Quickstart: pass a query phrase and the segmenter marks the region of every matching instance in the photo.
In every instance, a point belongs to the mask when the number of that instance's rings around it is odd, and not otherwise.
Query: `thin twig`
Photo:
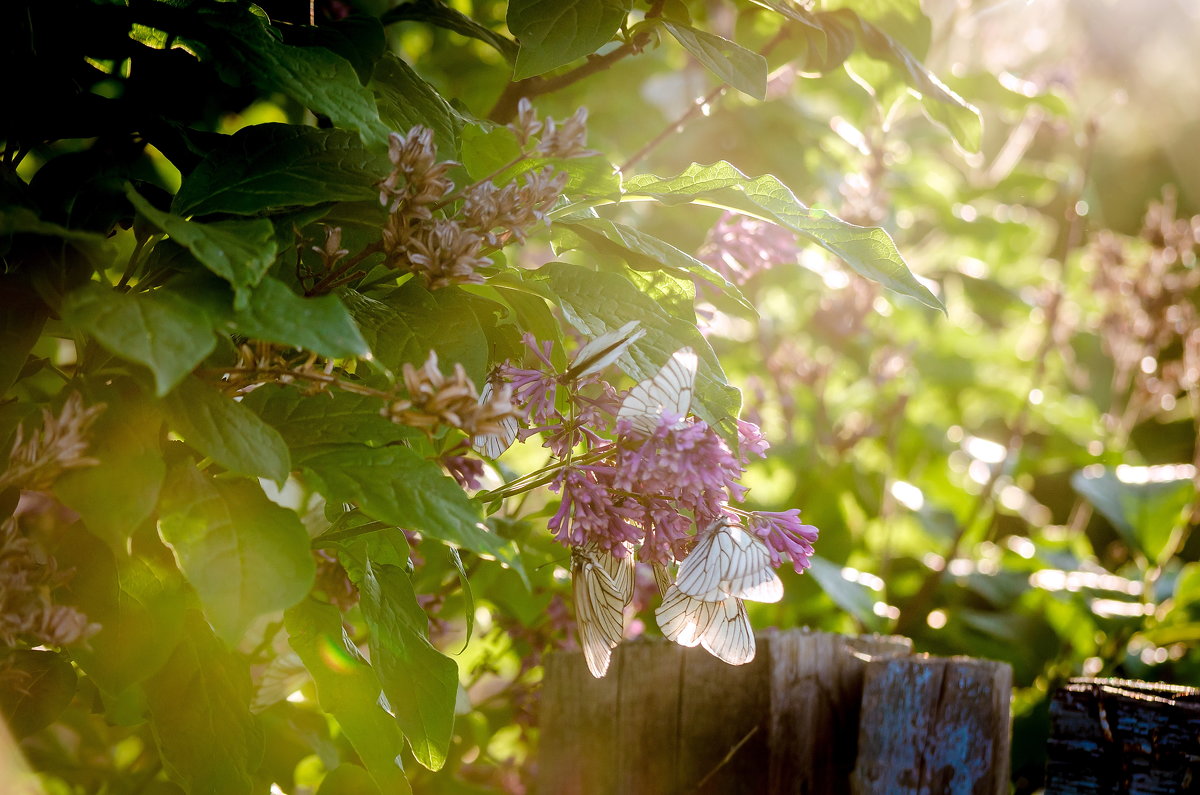
[[[368,257],[383,250],[382,241],[377,241],[365,247],[356,255],[337,268],[326,275],[319,281],[305,292],[306,298],[328,291],[337,280]]]
[[[759,731],[761,725],[755,725],[752,729],[737,742],[726,754],[697,784],[692,792],[700,792],[708,781],[724,766],[729,763],[734,756],[741,748],[746,743]]]

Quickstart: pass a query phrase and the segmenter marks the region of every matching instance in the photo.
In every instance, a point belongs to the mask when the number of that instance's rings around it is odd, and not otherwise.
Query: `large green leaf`
[[[455,704],[459,685],[457,664],[432,646],[426,638],[428,619],[418,603],[410,581],[402,569],[385,564],[373,565],[369,560],[359,585],[362,611],[371,631],[370,643],[373,661],[392,711],[410,744],[417,762],[432,770],[440,769],[445,761],[453,730]]]
[[[176,215],[160,211],[130,188],[126,194],[140,214],[176,242],[189,250],[205,267],[231,284],[235,288],[237,302],[241,304],[248,299],[248,290],[260,282],[275,259],[277,250],[274,227],[267,218],[250,221],[225,221],[210,223],[200,223],[188,221]]]
[[[764,57],[722,37],[675,22],[664,20],[662,24],[692,55],[724,82],[758,100],[765,99],[767,75],[767,63]]]
[[[592,53],[612,39],[627,16],[630,6],[628,0],[513,0],[508,4],[507,21],[509,29],[518,39],[520,47],[517,55],[513,79],[520,80],[542,74]]]
[[[730,386],[710,345],[694,325],[669,314],[652,298],[640,291],[627,279],[619,274],[593,271],[578,265],[557,262],[547,264],[527,278],[528,283],[544,285],[546,296],[559,304],[567,320],[583,334],[593,337],[615,330],[631,320],[638,320],[647,333],[617,361],[633,379],[640,380],[654,376],[676,350],[689,345],[698,354],[700,361],[692,410],[736,447],[736,429],[733,424],[740,407],[740,393]]]
[[[114,355],[146,366],[152,371],[159,397],[168,393],[214,349],[216,341],[209,319],[196,311],[183,299],[167,291],[131,294],[118,292],[92,282],[66,295],[61,310],[62,318],[67,324],[92,337]]]
[[[710,266],[660,239],[623,224],[600,218],[586,218],[571,222],[557,222],[555,227],[569,230],[602,248],[606,246],[618,249],[623,257],[636,267],[645,268],[660,268],[683,278],[697,277],[720,290],[744,309],[749,314],[753,315],[757,312],[738,288]]]
[[[317,790],[316,795],[375,795],[382,792],[368,771],[359,765],[348,763],[343,763],[326,774]],[[393,788],[388,792],[403,792],[403,789]]]
[[[240,130],[207,155],[185,179],[172,204],[172,211],[181,216],[201,215],[218,212],[251,215],[266,210],[298,205],[309,206],[325,202],[369,200],[379,196],[374,185],[390,168],[386,158],[367,151],[358,135],[343,130],[271,123],[250,126]]]
[[[54,484],[55,493],[63,503],[77,512],[91,531],[101,536],[115,548],[124,551],[129,536],[154,512],[166,469],[161,448],[163,417],[157,405],[132,391],[113,388],[98,392],[92,399],[107,406],[94,425],[88,455],[100,461],[97,466],[78,469],[64,473]]]
[[[694,164],[676,177],[662,178],[652,175],[640,175],[625,181],[626,195],[651,197],[668,204],[691,202],[707,203],[749,213],[779,223],[842,259],[858,273],[891,289],[914,298],[925,305],[945,311],[943,305],[911,272],[887,232],[878,227],[863,227],[848,223],[822,210],[812,209],[801,203],[787,187],[771,175],[750,178],[728,163],[721,161],[711,165]]]
[[[319,706],[336,719],[342,731],[380,789],[383,793],[403,793],[411,790],[397,759],[403,750],[403,738],[398,724],[380,705],[381,684],[375,673],[343,629],[341,613],[335,607],[306,598],[285,612],[285,625],[290,646],[299,655],[315,682]]]
[[[245,307],[234,313],[233,323],[238,332],[248,337],[303,348],[328,358],[342,358],[368,355],[370,350],[342,301],[335,294],[308,298],[298,295],[277,279],[266,277],[254,290]]]
[[[383,14],[381,19],[385,25],[402,20],[420,20],[484,42],[495,48],[511,65],[516,59],[518,48],[515,42],[495,32],[454,8],[449,7],[440,0],[414,0],[393,7]]]
[[[264,385],[247,395],[241,402],[278,431],[293,452],[324,445],[344,443],[348,440],[371,446],[380,446],[411,437],[420,431],[393,422],[381,414],[384,404],[383,399],[336,390],[309,395],[297,388],[277,385]]]
[[[250,81],[261,90],[282,92],[319,114],[328,117],[335,126],[357,130],[367,143],[385,143],[388,130],[380,120],[378,108],[370,90],[360,84],[353,65],[344,58],[323,47],[315,46],[303,47],[284,44],[264,19],[240,4],[213,4],[204,6],[202,12],[213,34],[205,37],[219,71],[231,82]]]
[[[357,503],[366,514],[384,522],[451,543],[474,552],[496,557],[519,569],[520,564],[509,542],[495,535],[483,524],[480,506],[468,497],[453,479],[443,474],[437,464],[421,457],[409,448],[397,446],[371,448],[359,445],[338,445],[307,451],[298,464],[317,481],[317,489],[331,502]]]
[[[38,340],[50,310],[23,281],[11,276],[0,277],[0,396],[4,395],[19,377],[31,351]]]
[[[76,691],[77,676],[69,660],[65,655],[49,650],[9,649],[0,658],[11,685],[0,689],[0,712],[15,737],[20,739],[47,726],[55,720],[69,704]]]
[[[297,514],[270,501],[256,482],[242,479],[211,479],[189,463],[173,467],[164,490],[158,532],[173,551],[182,570],[199,595],[206,615],[219,636],[234,646],[250,624],[258,615],[292,606],[309,592],[315,571],[307,533]]]
[[[426,360],[431,350],[436,351],[443,371],[449,372],[455,362],[461,364],[478,386],[486,374],[488,358],[488,342],[474,310],[481,301],[460,288],[450,287],[430,292],[415,280],[411,280],[378,300],[347,290],[345,294],[347,305],[377,361],[389,370],[398,371],[403,363],[419,365]]]
[[[86,643],[73,646],[69,652],[74,660],[111,700],[158,671],[173,651],[180,634],[186,602],[182,581],[173,567],[166,571],[152,561],[122,553],[119,560],[107,544],[76,527],[53,552],[59,566],[74,573],[57,599],[80,610],[100,628]]]
[[[1073,488],[1091,503],[1117,530],[1127,543],[1142,552],[1151,563],[1160,564],[1173,552],[1178,533],[1183,530],[1184,510],[1194,501],[1195,489],[1190,477],[1151,482],[1138,482],[1130,479],[1122,480],[1118,470],[1106,469],[1096,475],[1089,471],[1076,472],[1071,479]]]
[[[378,102],[380,115],[387,127],[396,132],[404,133],[417,124],[433,129],[435,142],[441,159],[453,159],[457,154],[459,132],[464,123],[463,117],[431,86],[415,73],[409,65],[395,56],[388,54],[378,62],[370,86]]]
[[[247,662],[223,648],[198,612],[190,612],[185,623],[186,635],[160,671],[145,684],[151,726],[165,770],[170,778],[187,792],[196,794],[246,795],[258,791],[252,776],[264,753],[264,734],[258,721],[249,711],[251,686]]]
[[[189,379],[169,395],[165,403],[172,430],[176,431],[193,447],[233,473],[266,478],[282,484],[292,467],[287,446],[277,432],[247,408],[197,379]]]

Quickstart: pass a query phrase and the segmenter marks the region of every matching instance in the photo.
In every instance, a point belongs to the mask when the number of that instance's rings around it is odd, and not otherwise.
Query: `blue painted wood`
[[[988,795],[1008,792],[1009,714],[1012,674],[1008,664],[976,659],[914,656],[870,663],[867,668],[859,727],[858,759],[854,775],[855,792],[861,795]]]
[[[1200,689],[1116,679],[1075,679],[1055,693],[1051,708],[1052,729],[1048,747],[1046,795],[1153,795],[1200,792]]]

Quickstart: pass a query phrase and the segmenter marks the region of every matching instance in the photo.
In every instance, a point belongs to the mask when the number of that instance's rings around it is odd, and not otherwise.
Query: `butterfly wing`
[[[275,657],[262,671],[255,688],[250,709],[252,713],[257,714],[277,703],[284,700],[311,678],[297,653],[291,652]]]
[[[700,637],[702,647],[726,663],[733,665],[739,665],[747,663],[754,659],[756,649],[754,635],[742,600],[731,597],[716,605],[711,618]]]
[[[675,352],[658,373],[634,386],[626,395],[618,411],[617,420],[629,420],[634,430],[645,435],[651,435],[657,429],[662,417],[667,414],[679,418],[685,416],[690,408],[699,359],[691,348],[684,348]]]
[[[730,546],[729,540],[721,533],[715,530],[714,525],[701,534],[695,546],[685,559],[680,563],[675,586],[681,592],[693,598],[706,601],[721,601],[725,596],[720,587],[724,578],[725,560],[728,556],[728,551],[721,548]]]
[[[724,550],[726,567],[722,575],[721,590],[728,595],[753,601],[771,603],[780,601],[783,594],[782,582],[774,572],[767,547],[760,539],[747,532],[738,525],[726,522],[719,533],[727,540]]]
[[[663,634],[668,640],[687,647],[694,647],[700,643],[720,604],[716,602],[707,602],[690,597],[675,586],[670,586],[667,591],[660,606],[655,611],[656,619]]]
[[[497,458],[511,446],[518,433],[518,424],[516,419],[512,417],[507,417],[500,422],[501,430],[498,434],[480,434],[472,437],[471,446],[476,453],[491,459]],[[492,382],[485,383],[480,393],[479,402],[483,404],[489,401],[493,392]]]
[[[596,678],[605,676],[611,657],[611,650],[623,637],[623,612],[628,599],[622,592],[625,586],[614,581],[605,568],[603,556],[616,557],[590,546],[573,550],[572,575],[579,637],[589,669]],[[630,574],[627,592],[632,596],[632,578]],[[627,568],[628,564],[619,563],[614,565]]]
[[[561,379],[565,381],[575,380],[600,371],[617,360],[629,346],[645,335],[645,330],[639,327],[639,321],[630,321],[619,328],[596,337],[580,348],[572,359],[570,366]]]
[[[673,584],[673,579],[667,565],[658,563],[653,563],[652,568],[657,588],[661,597],[665,596],[668,590]]]

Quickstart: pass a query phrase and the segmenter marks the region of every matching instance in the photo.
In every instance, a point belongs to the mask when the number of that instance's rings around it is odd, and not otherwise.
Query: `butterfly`
[[[642,338],[647,332],[639,327],[639,321],[633,320],[614,330],[596,337],[577,350],[566,372],[559,376],[558,380],[563,383],[571,382],[600,371],[617,360],[632,344]]]
[[[734,520],[727,516],[721,516],[709,525],[699,536],[696,546],[680,564],[675,584],[681,593],[702,601],[717,602],[730,597],[768,603],[778,602],[783,596],[782,582],[774,572],[768,548],[759,538],[747,532]]]
[[[292,651],[274,658],[262,671],[255,688],[250,709],[255,715],[285,699],[300,688],[311,678],[299,656]]]
[[[509,416],[500,421],[501,429],[499,433],[479,434],[472,437],[471,446],[476,453],[493,459],[497,458],[509,448],[518,435],[518,424],[516,418]],[[489,402],[493,393],[493,383],[489,380],[480,392],[479,401],[480,405]]]
[[[632,600],[634,564],[631,554],[619,557],[592,544],[572,548],[572,578],[579,638],[589,670],[595,678],[602,678],[607,671],[611,657],[611,649],[619,643],[624,633],[623,618],[624,608]]]
[[[669,415],[678,420],[686,416],[690,408],[699,359],[691,348],[684,348],[675,352],[659,372],[634,386],[626,395],[622,402],[617,415],[618,421],[628,420],[636,432],[649,436],[653,434],[658,427],[664,415]]]
[[[703,601],[683,593],[675,584],[667,589],[662,603],[655,613],[660,628],[667,639],[688,647],[699,645],[728,664],[739,665],[752,661],[756,651],[754,635],[742,600],[732,596],[716,601]]]

